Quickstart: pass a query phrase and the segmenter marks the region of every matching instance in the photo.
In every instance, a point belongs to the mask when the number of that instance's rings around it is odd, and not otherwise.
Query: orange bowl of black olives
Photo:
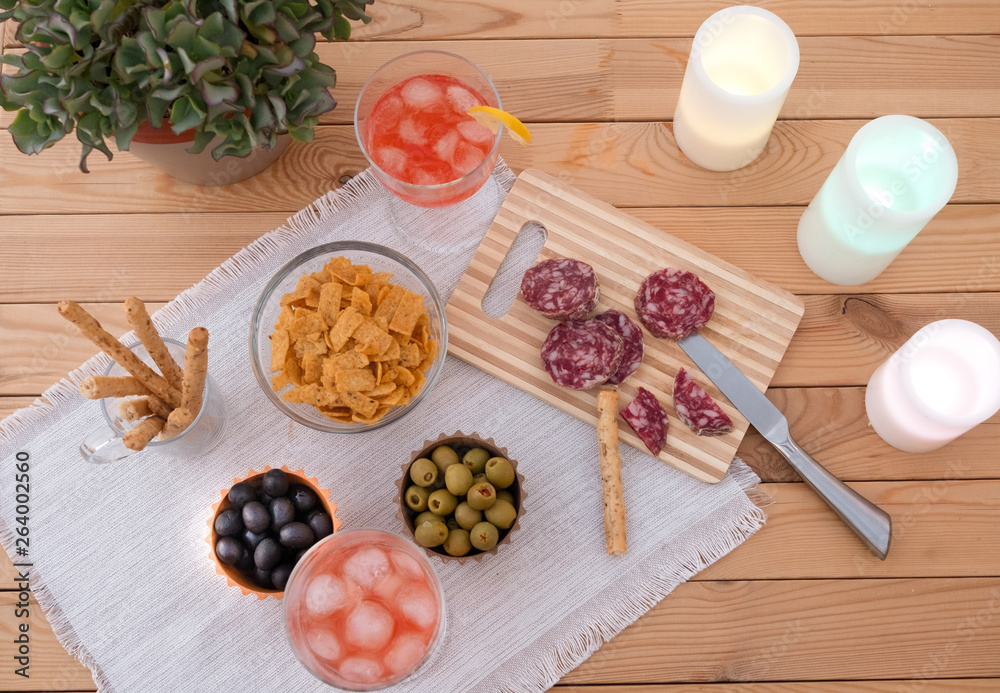
[[[230,585],[240,588],[244,595],[252,594],[261,599],[282,597],[285,584],[296,563],[312,545],[339,529],[340,523],[336,516],[336,505],[329,501],[329,491],[320,487],[317,480],[306,476],[302,470],[293,471],[283,466],[279,468],[266,467],[260,472],[251,470],[246,477],[234,480],[233,486],[221,491],[221,500],[212,506],[212,518],[208,521],[210,554],[218,573],[224,576]]]
[[[412,453],[410,461],[402,467],[403,474],[397,485],[398,516],[410,537],[427,551],[445,561],[480,560],[483,556],[496,553],[501,545],[510,542],[512,534],[518,529],[524,501],[523,478],[517,471],[517,462],[511,459],[507,451],[492,440],[456,432],[425,443],[421,450]]]

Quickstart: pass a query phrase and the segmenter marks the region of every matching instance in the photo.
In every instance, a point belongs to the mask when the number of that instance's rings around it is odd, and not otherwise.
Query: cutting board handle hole
[[[547,231],[543,226],[535,222],[528,222],[522,226],[509,248],[496,274],[492,280],[481,302],[483,313],[491,318],[498,319],[503,318],[513,304],[519,290],[521,279],[526,271],[535,264],[547,238]]]

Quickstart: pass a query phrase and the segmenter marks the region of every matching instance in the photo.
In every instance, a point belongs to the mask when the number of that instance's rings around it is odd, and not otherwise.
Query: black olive
[[[285,495],[288,490],[289,484],[288,478],[285,472],[280,469],[271,469],[264,475],[263,482],[263,489],[266,494],[276,497]]]
[[[273,500],[270,507],[272,522],[272,527],[276,530],[295,520],[295,507],[291,500],[285,497],[278,497]]]
[[[318,500],[315,493],[308,488],[302,485],[294,485],[289,490],[289,496],[293,502],[297,510],[304,518],[314,508],[318,505]]]
[[[231,536],[240,533],[244,528],[240,511],[234,508],[227,508],[219,513],[215,520],[214,527],[218,536]]]
[[[230,565],[234,565],[241,559],[244,554],[244,547],[238,540],[232,537],[223,537],[218,540],[215,548],[217,557],[223,564]]]
[[[247,503],[257,498],[257,491],[249,484],[245,482],[238,482],[232,486],[228,493],[227,497],[231,506],[240,509]]]
[[[311,513],[308,523],[314,534],[317,541],[333,533],[333,526],[331,517],[325,512]]]
[[[264,533],[255,533],[245,528],[241,536],[242,541],[247,547],[250,552],[254,551],[260,543],[267,535]]]
[[[244,506],[242,512],[243,523],[247,529],[257,533],[263,532],[270,526],[271,520],[269,511],[260,501],[251,501]]]
[[[257,568],[253,572],[253,578],[255,583],[260,587],[266,589],[271,589],[272,585],[271,578],[271,571]]]
[[[271,573],[271,580],[275,589],[284,589],[294,566],[288,563],[283,563],[275,568]]]
[[[244,573],[252,573],[256,567],[254,563],[252,550],[249,549],[244,551],[242,558],[235,564],[235,568]]]
[[[306,524],[299,522],[292,522],[281,528],[279,535],[281,543],[285,546],[293,548],[305,548],[311,545],[315,540],[315,536],[313,530]]]
[[[260,570],[269,571],[275,567],[281,559],[281,549],[277,541],[271,537],[267,537],[260,542],[254,553],[254,560],[255,564]]]
[[[262,493],[259,498],[259,499],[266,507],[270,507],[270,505],[277,496],[273,496],[266,493]]]
[[[290,562],[294,565],[298,563],[308,550],[309,549],[302,549],[295,552],[291,557]]]

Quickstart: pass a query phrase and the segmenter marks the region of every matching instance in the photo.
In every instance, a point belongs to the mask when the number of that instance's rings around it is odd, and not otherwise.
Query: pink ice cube
[[[457,175],[464,175],[474,170],[484,161],[485,157],[481,150],[465,141],[459,141],[456,146],[452,164]]]
[[[445,161],[451,161],[455,151],[456,146],[460,139],[459,133],[453,130],[449,130],[442,135],[434,144],[433,148],[436,155],[441,159]]]
[[[354,683],[365,684],[373,684],[378,682],[384,675],[382,667],[379,663],[371,659],[359,657],[351,657],[343,661],[338,668],[339,672],[343,678]]]
[[[390,604],[393,602],[396,595],[405,584],[407,584],[407,580],[402,576],[397,574],[393,574],[380,582],[374,589],[373,594],[384,602]]]
[[[327,616],[336,612],[357,601],[360,595],[355,586],[346,583],[331,575],[320,575],[312,580],[307,587],[305,601],[307,611],[314,616]]]
[[[401,122],[399,128],[399,134],[404,143],[417,146],[423,145],[426,141],[426,133],[418,127],[418,125],[411,119],[406,119]]]
[[[447,89],[447,97],[448,101],[454,110],[461,113],[465,113],[472,107],[480,104],[479,100],[474,94],[464,87],[456,85],[450,85]]]
[[[401,89],[401,95],[408,106],[419,109],[424,109],[434,104],[443,100],[444,95],[439,87],[434,83],[422,78],[415,78],[408,81]]]
[[[362,546],[347,557],[342,566],[343,574],[346,580],[353,582],[365,590],[371,590],[380,581],[390,574],[391,568],[387,554],[381,549],[375,546]]]
[[[382,147],[372,151],[372,159],[377,166],[387,173],[399,179],[405,171],[407,160],[407,154],[401,149],[393,147]]]
[[[410,672],[420,661],[424,656],[427,649],[422,638],[412,634],[408,634],[394,641],[385,657],[385,663],[393,676],[401,676]]]
[[[496,136],[491,130],[472,118],[458,122],[457,129],[461,136],[471,143],[482,144],[492,144]]]
[[[350,644],[363,650],[376,651],[382,648],[389,642],[395,628],[395,622],[390,612],[378,602],[365,600],[350,613],[345,622],[344,631],[344,638]]]
[[[400,551],[393,550],[390,554],[391,560],[397,570],[402,576],[413,579],[421,579],[425,577],[423,570],[418,561],[411,556]]]
[[[309,649],[317,656],[330,662],[336,661],[342,655],[342,647],[334,634],[326,629],[317,627],[310,630],[307,635],[307,641]]]
[[[423,585],[412,585],[397,595],[397,608],[406,620],[422,629],[428,629],[433,626],[438,617],[438,604],[432,593]]]

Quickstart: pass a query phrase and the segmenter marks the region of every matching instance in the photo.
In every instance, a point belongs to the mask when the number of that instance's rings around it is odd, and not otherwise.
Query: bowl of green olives
[[[397,484],[398,517],[406,529],[406,533],[429,553],[445,561],[481,560],[483,556],[496,553],[501,545],[508,543],[519,526],[524,501],[523,478],[517,471],[517,462],[511,459],[506,449],[497,445],[493,439],[456,432],[425,443],[402,467],[402,475]]]
[[[244,595],[252,594],[259,599],[273,598],[281,599],[288,577],[297,562],[312,545],[340,529],[340,522],[336,516],[337,506],[329,501],[329,491],[320,487],[318,480],[306,476],[305,472],[267,466],[260,472],[252,470],[242,479],[234,479],[231,488],[221,490],[221,499],[212,506],[212,515],[208,521],[210,556],[218,573],[226,578],[228,584],[240,589]]]

